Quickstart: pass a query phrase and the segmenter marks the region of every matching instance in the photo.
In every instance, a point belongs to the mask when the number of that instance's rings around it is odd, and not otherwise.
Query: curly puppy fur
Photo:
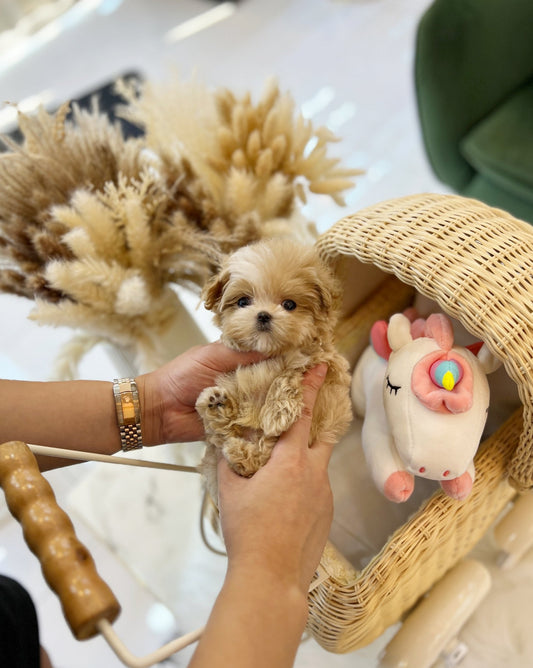
[[[310,436],[310,444],[318,438],[333,443],[345,432],[353,416],[349,394],[350,380],[347,361],[335,350],[333,336],[340,296],[340,288],[330,269],[319,259],[313,248],[285,240],[260,241],[240,249],[227,258],[220,271],[206,286],[203,294],[206,308],[214,312],[214,322],[222,331],[221,339],[228,346],[241,351],[259,351],[268,356],[266,360],[220,376],[213,387],[206,388],[198,397],[196,408],[204,423],[207,447],[201,467],[210,496],[217,503],[216,451],[221,451],[233,469],[242,476],[250,477],[267,462],[278,439],[300,416],[303,404],[302,381],[304,372],[322,361],[328,364],[328,373],[316,399]]]

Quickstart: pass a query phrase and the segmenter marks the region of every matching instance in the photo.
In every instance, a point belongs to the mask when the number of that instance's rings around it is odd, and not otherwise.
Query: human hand
[[[274,578],[290,587],[296,587],[305,597],[325,545],[333,516],[333,501],[327,470],[333,444],[318,441],[308,446],[312,412],[318,391],[324,380],[327,369],[324,364],[306,372],[304,379],[304,409],[301,417],[278,441],[267,464],[248,479],[239,476],[232,471],[224,459],[220,459],[218,467],[220,517],[229,560],[228,575],[233,570],[248,574],[253,578],[261,577]]]
[[[237,352],[218,342],[194,347],[158,369],[138,377],[137,382],[141,404],[141,411],[143,426],[143,442],[147,445],[201,440],[204,436],[204,428],[195,408],[197,397],[203,389],[212,385],[220,374],[232,371],[238,366],[253,363],[265,359],[263,354],[252,352]]]

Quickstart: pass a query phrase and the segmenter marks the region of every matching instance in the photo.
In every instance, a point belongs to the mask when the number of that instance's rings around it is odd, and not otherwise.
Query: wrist
[[[137,376],[136,380],[139,398],[141,421],[141,428],[143,444],[147,446],[162,444],[164,441],[162,438],[162,406],[160,398],[157,391],[157,383],[151,383],[153,372]]]
[[[292,542],[282,541],[274,545],[261,544],[261,538],[255,546],[250,545],[244,546],[235,545],[233,541],[226,544],[228,555],[228,572],[246,573],[253,577],[256,573],[264,582],[270,582],[272,586],[280,586],[288,590],[294,589],[299,592],[303,600],[307,601],[309,587],[316,569],[309,565],[300,550]],[[300,558],[296,557],[300,553]]]
[[[302,588],[299,578],[293,576],[288,572],[278,573],[267,567],[242,563],[236,564],[229,564],[224,587],[240,588],[248,592],[249,596],[257,600],[264,599],[264,603],[269,605],[280,614],[290,615],[290,619],[303,630],[307,621],[308,609],[307,589]]]

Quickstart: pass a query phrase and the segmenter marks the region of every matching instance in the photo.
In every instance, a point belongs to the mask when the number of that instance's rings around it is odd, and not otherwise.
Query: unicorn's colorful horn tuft
[[[434,384],[448,391],[452,391],[457,384],[461,379],[463,375],[463,370],[459,363],[453,360],[438,360],[431,365],[430,370],[430,376]]]

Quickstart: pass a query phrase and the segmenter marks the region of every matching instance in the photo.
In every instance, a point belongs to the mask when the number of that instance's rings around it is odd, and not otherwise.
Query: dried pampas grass
[[[96,340],[108,340],[126,350],[133,357],[149,358],[157,348],[157,337],[170,328],[177,317],[183,317],[183,310],[171,285],[178,284],[200,287],[219,265],[221,249],[208,234],[197,225],[196,196],[202,188],[185,163],[181,167],[180,176],[170,191],[153,165],[158,161],[146,151],[142,140],[124,140],[119,129],[95,108],[90,113],[74,108],[73,121],[66,121],[67,105],[53,116],[42,110],[34,117],[18,116],[25,141],[20,145],[5,139],[9,151],[0,156],[0,290],[34,299],[36,303],[30,317],[43,324],[71,327],[85,332]]]
[[[0,289],[31,298],[40,297],[57,302],[62,296],[47,284],[44,274],[45,265],[52,260],[71,259],[72,255],[61,239],[66,229],[52,217],[51,208],[57,205],[66,205],[78,189],[100,190],[108,183],[116,183],[119,175],[130,179],[141,173],[141,157],[139,141],[126,142],[117,128],[113,126],[96,110],[91,115],[74,107],[74,123],[65,123],[69,105],[63,105],[55,115],[50,115],[41,109],[37,115],[31,118],[19,113],[19,126],[24,136],[24,144],[18,145],[6,138],[2,139],[9,151],[0,155],[0,251],[3,268],[0,272]]]
[[[71,120],[67,118],[69,105],[65,104],[53,115],[41,109],[34,117],[18,114],[23,143],[1,138],[8,150],[0,156],[0,290],[36,300],[31,317],[43,324],[68,326],[84,332],[84,342],[71,350],[84,351],[90,341],[107,340],[130,352],[141,349],[146,360],[183,311],[176,294],[175,286],[200,288],[218,269],[222,255],[263,237],[290,236],[312,243],[316,234],[297,206],[311,192],[329,194],[339,205],[357,170],[340,169],[338,160],[327,157],[328,144],[336,139],[325,129],[317,129],[296,112],[292,99],[271,82],[256,105],[247,94],[240,99],[226,89],[211,91],[196,81],[165,84],[144,84],[139,90],[124,82],[117,85],[125,100],[122,115],[145,130],[142,138],[125,139],[118,125],[112,124],[95,103],[89,112],[74,106]]]
[[[185,157],[208,191],[217,210],[226,218],[237,222],[242,215],[255,213],[262,223],[275,220],[289,221],[295,212],[297,202],[306,202],[308,192],[329,195],[339,206],[344,204],[342,193],[353,186],[353,179],[361,170],[341,168],[339,159],[327,156],[329,145],[339,139],[325,127],[316,128],[297,111],[290,93],[282,93],[274,79],[268,82],[259,101],[255,105],[248,92],[240,98],[226,88],[211,90],[195,79],[184,81],[175,79],[165,84],[147,83],[138,91],[133,84],[122,84],[121,91],[128,103],[123,112],[126,119],[144,128],[148,146],[161,157],[165,166],[174,164],[179,157]],[[308,233],[297,216],[292,230],[286,225],[285,233],[295,235]]]

